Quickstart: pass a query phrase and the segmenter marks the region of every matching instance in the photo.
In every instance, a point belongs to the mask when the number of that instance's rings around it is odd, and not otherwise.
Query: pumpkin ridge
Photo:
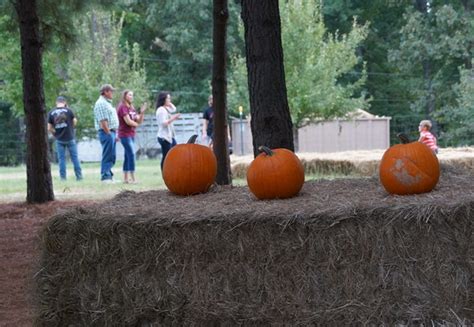
[[[405,159],[409,162],[410,162],[415,166],[417,170],[427,178],[428,178],[432,181],[433,180],[433,176],[428,175],[427,173],[421,170],[416,162],[411,158],[407,156],[405,156]]]

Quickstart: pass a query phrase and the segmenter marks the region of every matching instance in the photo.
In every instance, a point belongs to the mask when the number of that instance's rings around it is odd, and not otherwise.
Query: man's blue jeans
[[[135,155],[134,142],[134,138],[132,137],[122,137],[120,139],[124,149],[124,157],[123,168],[123,172],[134,172],[135,170]]]
[[[56,140],[56,144],[59,166],[60,177],[63,181],[67,179],[66,166],[66,149],[68,149],[74,168],[75,174],[77,180],[82,180],[82,173],[80,163],[78,157],[77,145],[75,140],[67,141],[62,141]]]
[[[112,170],[111,170],[115,163],[116,159],[116,140],[115,142],[116,135],[115,131],[110,131],[110,134],[106,134],[101,128],[98,133],[99,139],[102,146],[101,174],[101,180],[111,180],[113,176]]]

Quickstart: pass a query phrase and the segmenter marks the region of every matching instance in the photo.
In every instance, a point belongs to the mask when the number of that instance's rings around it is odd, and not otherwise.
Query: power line
[[[408,77],[417,78],[424,77],[420,74],[421,75],[415,75],[400,73],[395,73],[375,72],[367,72],[363,73],[363,72],[352,71],[352,72],[343,73],[342,75],[346,74],[353,75],[362,75],[367,74],[365,75],[382,76],[404,76]],[[446,78],[441,80],[455,80],[459,79],[460,75],[458,74],[453,74]]]
[[[372,102],[412,102],[417,100],[410,100],[394,99],[384,99],[376,98],[369,101]]]
[[[199,95],[209,95],[211,91],[207,92],[185,91],[170,91],[164,88],[148,88],[148,92],[149,91],[153,93],[158,93],[165,90],[171,94],[174,95],[184,94]]]
[[[173,59],[164,59],[157,57],[143,57],[142,60],[147,61],[167,62],[174,63],[179,63],[194,64],[198,63],[199,64],[201,62],[193,61],[189,61]]]
[[[377,72],[368,72],[362,73],[364,72],[350,71],[352,72],[347,72],[342,74],[359,75],[365,75],[384,76],[402,76],[415,77],[419,77],[418,75],[414,75],[399,73],[395,73]]]
[[[416,75],[403,73],[383,72],[371,72],[369,71],[364,73],[355,71],[351,71],[342,74],[342,75],[346,74],[353,75],[362,75],[367,74],[365,75],[380,76],[401,76],[417,78],[422,77],[422,75]],[[198,61],[194,61],[175,59],[165,59],[157,57],[143,57],[142,60],[146,61],[167,62],[171,63],[194,64],[198,64],[207,65],[211,63],[206,63]],[[442,80],[452,80],[457,79],[461,76],[458,74],[453,74],[447,79]]]

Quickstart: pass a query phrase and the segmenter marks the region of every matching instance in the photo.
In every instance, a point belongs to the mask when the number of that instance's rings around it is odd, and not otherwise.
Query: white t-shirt
[[[156,112],[156,116],[158,127],[157,137],[162,138],[166,140],[170,143],[172,143],[172,139],[175,137],[175,132],[173,127],[173,123],[168,124],[164,123],[170,119],[171,119],[171,112],[175,112],[177,110],[174,108],[166,108],[162,106],[158,108]]]

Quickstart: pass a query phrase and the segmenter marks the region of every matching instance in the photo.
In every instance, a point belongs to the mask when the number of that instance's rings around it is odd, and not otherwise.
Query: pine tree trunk
[[[37,4],[36,0],[16,0],[15,7],[18,16],[20,31],[22,65],[23,85],[23,97],[26,127],[26,138],[27,152],[26,156],[27,176],[27,202],[32,203],[41,203],[54,200],[54,195],[51,175],[50,164],[48,160],[48,148],[46,122],[46,115],[43,85],[42,58],[42,42],[39,29],[40,23],[37,11]]]
[[[217,173],[216,182],[220,185],[228,185],[232,182],[228,147],[227,118],[227,101],[226,97],[227,91],[226,62],[226,43],[227,23],[229,14],[228,11],[228,0],[213,0],[213,70],[212,85],[214,118],[214,132],[213,147],[217,160]]]
[[[283,53],[281,37],[281,27],[278,0],[242,0],[242,17],[245,29],[245,38],[249,93],[251,114],[251,126],[253,138],[254,156],[258,154],[258,147],[263,145],[273,148],[286,148],[294,151],[292,123],[288,104],[283,61]]]

